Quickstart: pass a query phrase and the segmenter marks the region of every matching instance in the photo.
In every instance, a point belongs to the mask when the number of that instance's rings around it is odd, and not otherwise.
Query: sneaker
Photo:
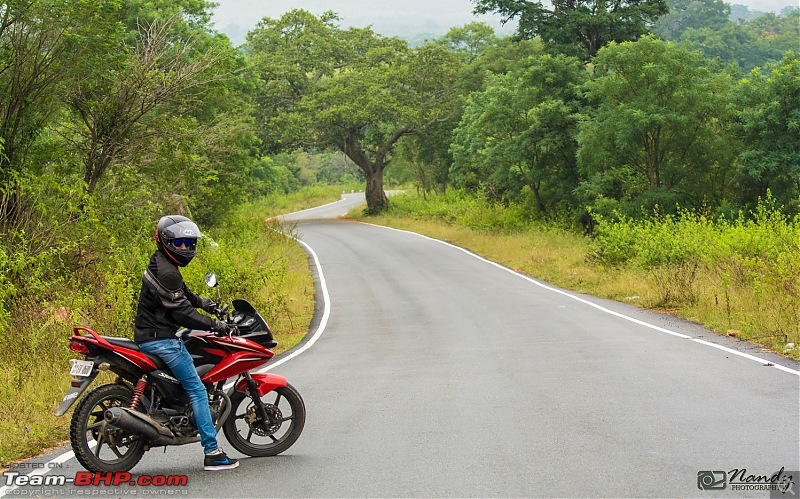
[[[218,449],[210,454],[206,454],[204,460],[204,470],[209,471],[223,470],[232,469],[238,467],[239,463],[237,459],[230,458],[220,449]]]

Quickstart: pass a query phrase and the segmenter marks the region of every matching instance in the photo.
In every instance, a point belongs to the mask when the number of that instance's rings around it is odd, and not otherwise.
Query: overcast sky
[[[390,36],[411,36],[421,33],[431,33],[439,37],[452,27],[460,26],[473,21],[481,21],[500,28],[500,17],[495,15],[472,16],[473,4],[471,0],[215,0],[219,5],[215,10],[214,20],[216,29],[227,34],[235,45],[243,43],[245,34],[254,28],[257,22],[264,17],[279,18],[283,13],[296,8],[301,8],[318,15],[327,10],[337,13],[342,19],[340,25],[344,27],[352,26],[363,27],[371,25],[376,32]]]
[[[318,15],[327,10],[335,11],[342,19],[341,26],[346,27],[351,26],[364,27],[371,25],[376,32],[389,36],[411,37],[423,33],[428,33],[438,37],[447,32],[451,27],[460,26],[472,21],[481,21],[494,26],[499,34],[510,34],[514,27],[501,28],[499,15],[472,16],[474,5],[471,0],[215,0],[219,5],[214,12],[214,20],[216,29],[227,34],[235,45],[243,44],[247,32],[253,29],[258,21],[264,17],[279,18],[283,13],[296,8],[301,8]],[[791,5],[798,6],[798,0],[729,0],[730,4],[743,4],[752,10],[779,12],[784,6]]]

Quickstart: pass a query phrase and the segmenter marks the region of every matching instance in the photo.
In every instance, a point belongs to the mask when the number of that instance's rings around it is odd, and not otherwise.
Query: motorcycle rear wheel
[[[138,463],[145,451],[145,442],[140,438],[113,427],[106,427],[104,412],[111,407],[127,407],[134,395],[127,386],[116,384],[106,384],[97,387],[86,394],[79,402],[73,414],[70,427],[70,437],[71,445],[77,459],[89,472],[118,472],[129,471]]]
[[[231,397],[231,413],[222,427],[227,439],[236,450],[248,456],[259,457],[275,456],[285,451],[299,438],[304,426],[306,413],[304,403],[298,391],[288,383],[287,386],[277,388],[261,397],[267,413],[268,421],[259,420],[250,396],[236,391]]]

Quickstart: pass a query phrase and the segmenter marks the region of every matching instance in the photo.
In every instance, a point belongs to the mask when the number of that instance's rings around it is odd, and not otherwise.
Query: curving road
[[[341,202],[287,217],[308,249],[320,284],[317,297],[326,297],[308,341],[273,364],[272,371],[286,376],[305,398],[308,415],[305,431],[293,448],[277,458],[246,458],[236,472],[203,473],[199,445],[149,452],[133,471],[142,474],[189,474],[189,487],[173,491],[180,495],[211,497],[513,497],[567,496],[572,497],[769,497],[768,492],[736,491],[729,482],[724,490],[699,490],[697,472],[747,469],[746,475],[766,475],[800,469],[800,364],[727,338],[717,337],[694,324],[620,304],[562,290],[520,275],[453,246],[411,233],[348,221],[330,220],[364,199],[348,194]],[[72,475],[80,469],[74,460],[66,460],[59,472]],[[77,487],[62,487],[66,496]]]

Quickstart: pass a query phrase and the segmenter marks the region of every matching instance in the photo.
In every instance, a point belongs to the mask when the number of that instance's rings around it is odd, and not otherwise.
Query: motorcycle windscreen
[[[234,323],[237,325],[242,336],[255,333],[268,333],[267,340],[273,340],[274,338],[270,329],[267,323],[263,318],[254,308],[250,303],[245,300],[239,299],[235,299],[232,303],[236,312],[233,316]]]

